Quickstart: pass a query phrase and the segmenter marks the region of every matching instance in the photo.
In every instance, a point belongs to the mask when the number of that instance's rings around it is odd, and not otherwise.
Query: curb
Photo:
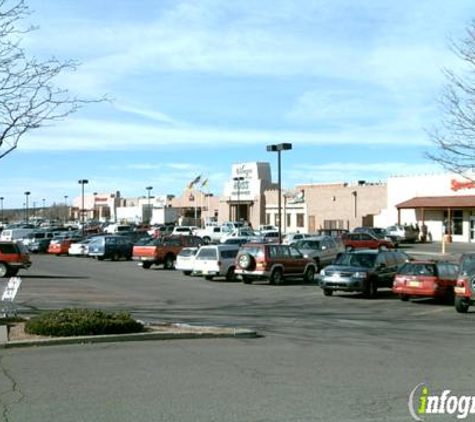
[[[225,338],[255,338],[259,337],[256,331],[248,329],[241,329],[225,328],[221,329],[213,327],[191,327],[196,331],[181,332],[172,330],[168,332],[151,332],[113,335],[98,335],[88,336],[66,337],[51,338],[0,342],[0,348],[12,348],[40,346],[83,344],[134,341],[165,340],[202,339]],[[211,328],[217,332],[208,332],[199,330],[208,330]]]

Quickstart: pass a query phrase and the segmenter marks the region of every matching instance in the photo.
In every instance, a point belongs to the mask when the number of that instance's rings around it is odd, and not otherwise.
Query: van
[[[34,228],[14,228],[12,229],[6,229],[1,232],[0,236],[0,240],[14,241],[19,240],[24,238],[31,233],[34,232]]]
[[[227,281],[235,281],[235,259],[239,250],[239,245],[221,245],[210,245],[200,247],[195,257],[192,275],[198,276],[204,276],[206,280],[211,280],[215,277],[221,276],[226,278]]]
[[[132,256],[133,245],[132,240],[125,236],[115,235],[107,235],[103,236],[98,236],[92,239],[88,247],[88,256],[93,257],[99,260],[109,259],[116,261],[122,258],[129,260]]]

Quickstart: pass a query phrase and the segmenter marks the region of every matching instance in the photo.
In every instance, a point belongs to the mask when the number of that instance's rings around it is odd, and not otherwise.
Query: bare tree
[[[430,139],[436,148],[425,154],[428,158],[440,164],[448,170],[466,176],[475,168],[475,21],[469,25],[466,31],[466,36],[463,40],[452,43],[452,49],[464,64],[463,70],[456,72],[449,70],[444,71],[447,81],[446,85],[440,100],[443,116],[437,127],[429,132]]]
[[[30,131],[46,125],[52,121],[59,120],[75,112],[84,104],[101,100],[84,100],[69,94],[68,90],[55,87],[53,81],[61,73],[68,70],[75,70],[77,64],[72,61],[62,62],[53,58],[43,61],[28,57],[25,51],[21,46],[22,35],[36,29],[32,27],[22,28],[19,23],[31,13],[24,0],[0,0],[0,158],[15,150],[21,138]]]

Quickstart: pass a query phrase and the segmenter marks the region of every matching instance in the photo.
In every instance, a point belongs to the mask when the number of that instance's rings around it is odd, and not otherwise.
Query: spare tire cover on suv
[[[255,265],[255,261],[254,257],[251,254],[245,253],[241,255],[240,255],[238,259],[239,266],[244,269],[249,270],[253,269]]]

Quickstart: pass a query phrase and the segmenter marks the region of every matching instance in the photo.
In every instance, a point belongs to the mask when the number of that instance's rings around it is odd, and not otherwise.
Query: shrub
[[[81,309],[62,309],[62,310],[50,312],[40,315],[29,320],[25,324],[25,332],[31,334],[54,336],[77,336],[86,335],[119,334],[137,332],[141,332],[144,328],[142,324],[134,320],[129,314],[124,312],[114,313],[107,313],[99,310]]]

